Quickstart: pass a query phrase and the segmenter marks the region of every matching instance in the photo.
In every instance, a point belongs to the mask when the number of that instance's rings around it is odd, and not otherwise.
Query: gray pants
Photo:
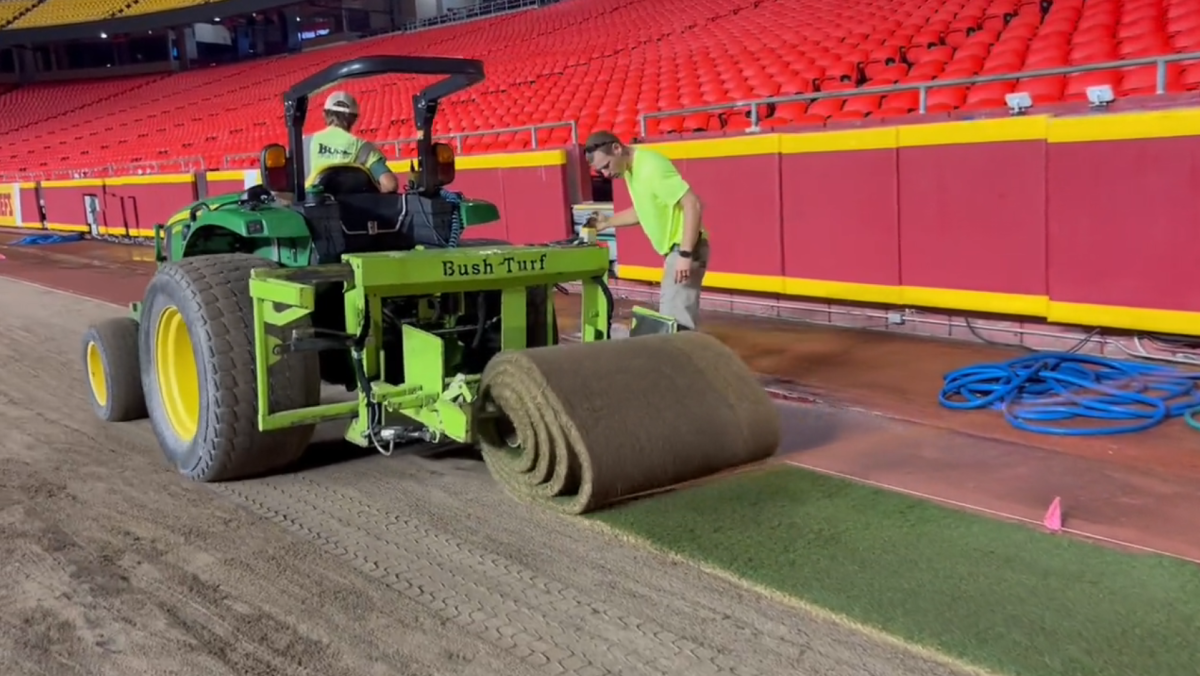
[[[693,251],[691,273],[688,279],[682,284],[675,282],[676,266],[680,259],[677,247],[673,248],[665,260],[661,289],[659,313],[674,318],[679,326],[694,330],[699,329],[700,300],[703,280],[709,260],[709,245],[707,239],[702,239]]]

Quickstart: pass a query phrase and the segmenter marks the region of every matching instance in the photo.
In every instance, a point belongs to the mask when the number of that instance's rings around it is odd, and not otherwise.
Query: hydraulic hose
[[[1165,366],[1106,359],[1079,354],[1046,352],[994,364],[975,365],[946,373],[939,401],[946,408],[960,410],[996,409],[1002,411],[1009,423],[1017,429],[1042,434],[1066,436],[1093,436],[1123,434],[1150,429],[1174,417],[1183,417],[1190,426],[1200,431],[1200,373]],[[1102,425],[1061,425],[1082,420],[1106,423]]]
[[[457,248],[465,228],[462,216],[461,207],[461,203],[463,199],[463,194],[451,191],[444,188],[441,191],[441,198],[455,207],[451,219],[451,231],[449,239],[447,242],[447,248]]]

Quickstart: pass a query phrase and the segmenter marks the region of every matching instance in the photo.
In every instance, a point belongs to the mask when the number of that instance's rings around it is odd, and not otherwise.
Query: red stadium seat
[[[1014,87],[1014,92],[1023,92],[1029,94],[1035,105],[1059,102],[1063,97],[1065,86],[1065,78],[1059,76],[1055,77],[1042,77],[1019,80]]]
[[[1147,66],[1124,70],[1119,73],[1120,78],[1118,87],[1114,91],[1119,95],[1141,95],[1157,93],[1158,75],[1158,68],[1154,66]],[[1177,63],[1169,63],[1165,69],[1165,83],[1167,92],[1179,92],[1184,90],[1182,65]]]
[[[881,103],[881,111],[886,110],[902,110],[906,112],[911,112],[919,109],[919,92],[915,91],[905,91],[885,96]]]
[[[965,105],[969,105],[993,102],[998,102],[1001,106],[1005,105],[1005,96],[1014,91],[1015,82],[1000,82],[996,83],[985,83],[972,86],[968,91],[965,100]]]
[[[828,121],[833,122],[840,122],[860,120],[865,118],[868,115],[862,111],[856,111],[845,110],[834,113],[828,117]]]
[[[935,108],[941,109],[948,107],[951,109],[960,107],[966,103],[967,88],[963,87],[945,87],[929,90],[927,97],[927,105],[930,109]]]
[[[895,82],[909,74],[909,69],[905,64],[896,64],[888,65],[880,62],[876,62],[865,66],[863,70],[865,77],[870,80]]]
[[[871,114],[879,109],[882,96],[858,96],[847,99],[843,106],[842,110],[846,112],[859,112],[865,114]]]
[[[827,117],[841,111],[845,103],[845,99],[822,99],[812,103],[807,110],[809,114]]]
[[[784,103],[777,106],[775,113],[776,118],[788,121],[796,121],[808,115],[808,103]]]

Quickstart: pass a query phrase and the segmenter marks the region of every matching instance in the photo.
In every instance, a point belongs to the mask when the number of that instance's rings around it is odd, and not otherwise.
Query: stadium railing
[[[572,120],[562,122],[534,124],[505,128],[460,132],[434,136],[435,140],[443,141],[447,140],[454,141],[457,152],[463,152],[464,139],[510,133],[515,134],[529,133],[531,140],[530,149],[536,150],[541,148],[537,131],[568,127],[570,131],[570,143],[575,144],[579,143],[578,124]],[[385,141],[378,144],[382,149],[391,148],[395,154],[396,159],[400,158],[402,146],[416,143],[419,139],[413,138]]]

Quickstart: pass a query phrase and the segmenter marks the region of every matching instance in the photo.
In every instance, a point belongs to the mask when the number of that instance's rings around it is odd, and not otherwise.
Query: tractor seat
[[[342,195],[363,194],[379,194],[380,190],[377,182],[371,173],[365,168],[359,165],[351,164],[339,164],[325,167],[311,180],[311,185],[320,186],[325,193],[336,198]]]

